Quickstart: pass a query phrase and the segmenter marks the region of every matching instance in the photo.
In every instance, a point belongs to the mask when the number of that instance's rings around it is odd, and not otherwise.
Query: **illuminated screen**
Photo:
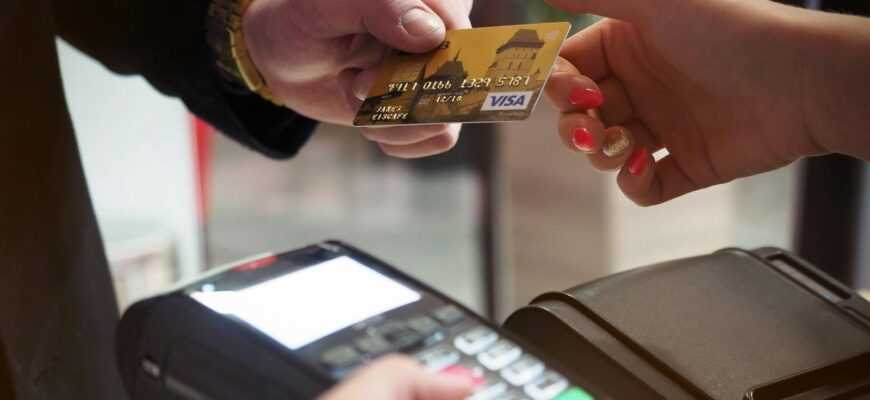
[[[374,316],[420,300],[420,294],[346,256],[343,256],[236,291],[202,291],[191,293],[192,298],[218,312],[235,316],[260,330],[291,349],[297,349],[337,331]]]

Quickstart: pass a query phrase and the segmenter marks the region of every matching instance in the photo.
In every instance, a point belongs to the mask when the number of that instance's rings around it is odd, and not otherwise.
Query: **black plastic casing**
[[[313,398],[333,385],[331,378],[316,371],[290,351],[231,320],[220,316],[183,294],[172,293],[137,303],[127,310],[116,332],[116,351],[121,375],[131,399],[179,399],[191,400],[208,399],[250,399],[277,400]]]
[[[504,327],[536,345],[574,374],[598,383],[610,397],[620,399],[783,399],[806,400],[835,399],[870,399],[870,302],[802,260],[780,249],[767,248],[754,251],[728,249],[704,256],[671,261],[614,275],[561,292],[544,294],[510,316]]]

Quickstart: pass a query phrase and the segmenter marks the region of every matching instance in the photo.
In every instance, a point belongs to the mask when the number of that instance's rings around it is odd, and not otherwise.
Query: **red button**
[[[474,386],[478,386],[484,383],[485,379],[481,370],[473,370],[461,365],[453,365],[448,367],[447,367],[440,371],[441,373],[465,378],[472,382]]]
[[[277,256],[269,256],[261,259],[254,260],[245,264],[240,265],[234,268],[234,270],[241,272],[251,271],[259,269],[270,265],[277,261]]]

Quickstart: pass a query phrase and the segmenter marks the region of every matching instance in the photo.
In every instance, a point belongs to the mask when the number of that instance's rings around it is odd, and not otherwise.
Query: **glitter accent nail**
[[[620,128],[610,129],[606,132],[602,148],[603,154],[609,157],[615,157],[621,155],[630,147],[631,143],[628,132],[625,128],[619,127]]]

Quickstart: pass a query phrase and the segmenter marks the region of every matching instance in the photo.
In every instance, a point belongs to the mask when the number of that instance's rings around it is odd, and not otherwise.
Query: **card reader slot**
[[[682,386],[687,381],[709,398],[722,399],[742,398],[748,389],[870,352],[870,332],[845,313],[840,305],[824,299],[788,277],[770,264],[767,259],[745,251],[729,250],[710,255],[668,262],[624,273],[582,285],[566,292],[574,297],[572,305],[586,308],[606,322],[601,325],[653,365],[679,379]],[[824,280],[823,274],[808,267],[815,277]]]
[[[566,366],[573,379],[578,381],[584,379],[588,382],[593,382],[602,388],[608,399],[661,400],[678,400],[699,399],[643,361],[632,351],[622,348],[622,344],[616,341],[601,345],[601,337],[610,337],[597,323],[587,319],[585,315],[568,311],[574,309],[570,305],[560,301],[551,301],[543,300],[531,306],[525,307],[512,314],[504,324],[507,329],[521,338],[534,343],[539,351],[554,362]]]
[[[712,396],[694,383],[669,366],[666,362],[657,357],[586,305],[571,295],[559,292],[543,294],[532,301],[533,304],[551,301],[562,303],[569,306],[592,321],[616,340],[629,349],[638,357],[642,359],[659,373],[699,400],[713,400]]]
[[[813,273],[802,266],[798,263],[786,258],[781,255],[777,255],[769,259],[770,264],[778,271],[805,289],[818,296],[832,303],[839,303],[848,299],[851,297],[851,293],[840,289],[824,280],[820,279]]]

